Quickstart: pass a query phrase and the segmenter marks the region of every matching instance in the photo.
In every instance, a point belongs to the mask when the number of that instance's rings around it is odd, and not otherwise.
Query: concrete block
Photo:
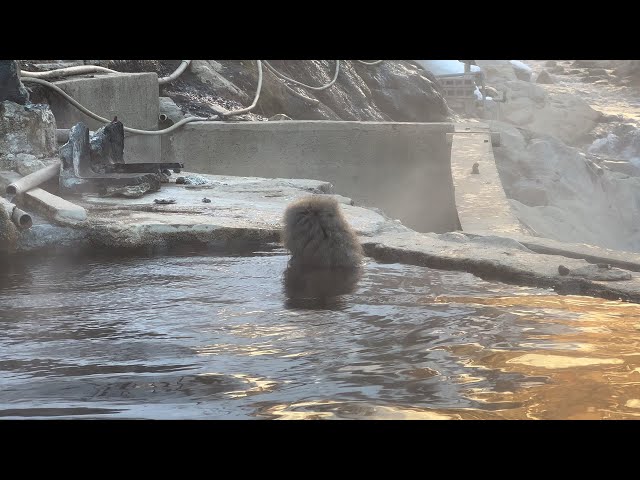
[[[115,116],[127,127],[151,130],[158,130],[159,100],[159,90],[156,73],[125,73],[127,74],[97,75],[92,78],[72,78],[54,83],[88,109],[101,116],[111,120]],[[160,162],[161,144],[160,136],[136,135],[125,133],[125,142],[124,159],[126,163],[147,162]],[[47,95],[59,129],[68,129],[80,121],[86,124],[92,132],[105,125],[85,115],[55,92],[48,90]]]

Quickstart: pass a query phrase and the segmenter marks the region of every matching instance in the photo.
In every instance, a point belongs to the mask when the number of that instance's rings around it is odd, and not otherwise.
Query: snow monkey
[[[284,213],[284,226],[282,232],[284,246],[292,253],[290,264],[297,267],[346,268],[356,268],[360,266],[364,256],[363,250],[354,231],[344,217],[336,199],[327,195],[312,195],[300,199],[289,204]]]

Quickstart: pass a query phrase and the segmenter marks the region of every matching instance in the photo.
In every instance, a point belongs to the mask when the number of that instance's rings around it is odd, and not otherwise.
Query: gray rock
[[[544,206],[549,203],[546,189],[541,185],[525,181],[520,181],[512,188],[517,191],[517,200],[526,205],[534,207],[535,206]]]
[[[292,120],[290,117],[284,114],[277,114],[267,119],[270,121],[275,121]]]
[[[34,155],[21,153],[16,155],[16,169],[23,177],[30,174],[47,166],[44,162],[38,159]]]
[[[467,242],[471,239],[461,232],[446,232],[448,233],[439,234],[433,237],[449,242],[462,243]]]
[[[0,102],[7,100],[19,104],[23,105],[29,101],[29,97],[28,92],[20,80],[20,68],[16,60],[0,60]]]
[[[222,63],[214,60],[192,60],[189,69],[202,83],[207,85],[219,95],[221,94],[230,98],[237,99],[241,102],[251,102],[251,97],[241,88],[240,88],[229,78],[230,76],[224,67]]]
[[[545,67],[550,68],[555,67],[559,64],[556,63],[558,62],[554,60],[549,60],[545,62]]]
[[[551,84],[555,83],[552,78],[548,71],[544,70],[542,70],[538,75],[536,79],[536,83],[543,84]]]
[[[18,236],[16,227],[15,226],[9,217],[8,213],[4,207],[0,204],[0,254],[12,253],[15,249]]]
[[[554,135],[563,141],[569,143],[573,142],[585,135],[593,129],[600,114],[593,109],[582,99],[576,95],[551,91],[547,92],[541,85],[519,81],[514,81],[503,84],[507,91],[508,101],[501,105],[501,118],[508,122],[528,129],[538,134]]]
[[[70,249],[76,249],[88,245],[87,234],[86,230],[47,224],[39,224],[33,226],[28,230],[23,231],[19,239],[18,246],[18,251],[36,251],[40,250],[67,251]]]
[[[160,188],[160,181],[158,180],[155,182],[147,180],[136,185],[114,186],[106,186],[102,196],[109,197],[113,197],[118,196],[128,198],[140,198],[149,192],[158,191]],[[150,174],[146,176],[148,177],[154,176]]]
[[[350,60],[340,61],[340,73],[334,85],[324,91],[314,91],[291,84],[289,90],[282,81],[267,68],[263,69],[263,81],[259,109],[234,119],[267,119],[280,113],[297,120],[422,121],[448,121],[451,113],[441,93],[435,77],[410,61],[387,60],[377,66],[366,66]],[[232,110],[249,104],[253,99],[257,82],[257,69],[254,61],[213,60],[194,60],[190,68],[192,75],[183,75],[182,81],[161,86],[161,94],[172,98],[187,114],[209,115],[222,108]],[[330,81],[335,70],[335,61],[305,60],[268,61],[281,73],[310,85],[323,85]],[[291,93],[291,88],[307,99]],[[197,101],[193,96],[194,91],[198,94]]]
[[[90,159],[91,167],[95,172],[104,173],[106,166],[116,163],[124,163],[123,155],[124,153],[124,125],[119,121],[114,121],[102,127],[90,136],[89,145],[90,143]]]
[[[12,154],[24,153],[31,154],[39,158],[55,156],[57,149],[55,118],[48,105],[21,105],[7,100],[0,103],[0,154],[14,153]]]
[[[87,184],[82,179],[77,177],[76,172],[83,176],[84,172],[82,167],[90,165],[90,146],[89,129],[82,123],[78,123],[70,129],[68,142],[60,148],[60,156],[62,163],[62,167],[59,179],[59,184],[62,191],[68,193],[74,193],[78,191],[83,191],[83,187]]]
[[[167,117],[165,124],[160,125],[163,127],[167,127],[176,123],[183,119],[184,115],[182,111],[170,97],[159,97],[159,114]]]
[[[630,280],[632,277],[631,273],[625,270],[604,265],[592,265],[594,264],[571,270],[569,276],[579,277],[596,281],[613,281]]]
[[[158,72],[158,60],[140,60],[136,59],[134,60],[109,60],[106,64],[107,68],[113,69],[122,72]],[[101,65],[105,64],[105,60],[100,61]]]
[[[0,171],[3,170],[15,170],[16,168],[16,157],[15,155],[10,153],[5,155],[0,154]]]
[[[520,68],[514,65],[514,72],[517,79],[520,80],[528,82],[532,81],[531,80],[531,71]]]
[[[429,122],[447,121],[451,114],[435,77],[429,72],[419,69],[412,69],[407,63],[391,61],[380,64],[377,68],[373,68],[358,64],[355,69],[370,92],[376,105],[389,117],[395,121],[406,121]]]
[[[637,161],[640,150],[640,130],[633,125],[629,124],[614,124],[605,137],[596,139],[588,149],[588,153],[606,156],[618,160]]]
[[[197,186],[206,185],[210,183],[208,179],[200,175],[189,175],[184,177],[184,184],[189,185]]]

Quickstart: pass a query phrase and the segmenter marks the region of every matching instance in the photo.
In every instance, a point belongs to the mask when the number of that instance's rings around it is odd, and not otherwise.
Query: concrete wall
[[[407,226],[419,231],[443,232],[459,229],[459,222],[455,205],[450,159],[450,147],[447,143],[446,133],[455,131],[450,123],[408,123],[320,121],[284,121],[280,122],[217,122],[213,123],[193,122],[175,132],[163,137],[162,162],[183,162],[187,171],[224,175],[255,176],[274,178],[306,178],[329,181],[335,186],[336,193],[351,197],[359,204],[381,208],[390,217],[399,219]]]
[[[92,112],[109,119],[115,116],[128,127],[150,130],[158,130],[159,101],[158,103],[159,90],[156,73],[126,73],[128,74],[100,75],[91,78],[74,78],[54,83]],[[160,136],[138,135],[130,136],[126,133],[124,159],[126,163],[145,162],[160,162],[161,144]],[[82,120],[93,132],[105,125],[85,115],[55,92],[47,89],[47,96],[59,129],[69,128]]]

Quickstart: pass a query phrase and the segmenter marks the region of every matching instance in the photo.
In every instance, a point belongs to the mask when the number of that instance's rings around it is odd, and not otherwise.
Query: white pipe
[[[24,78],[22,82],[28,82],[40,84],[48,87],[54,90],[62,96],[73,105],[88,116],[98,121],[105,123],[111,123],[112,120],[107,119],[96,114],[87,109],[56,85],[48,81],[36,78]],[[151,130],[142,130],[128,127],[124,127],[125,132],[144,135],[159,135],[168,133],[178,128],[187,123],[195,121],[213,121],[213,118],[195,117],[191,117],[183,119],[166,129],[153,131]],[[257,104],[261,92],[263,75],[262,62],[257,59],[258,73],[258,84],[255,98],[252,104],[248,107],[241,109],[222,113],[218,113],[218,117],[227,117],[246,113],[253,109]]]
[[[256,60],[258,69],[258,84],[257,88],[256,95],[253,102],[250,106],[243,109],[236,110],[228,112],[222,113],[221,116],[225,117],[234,115],[238,115],[246,113],[252,110],[257,104],[261,92],[263,76],[262,62],[260,60]]]
[[[185,71],[190,64],[192,60],[183,60],[179,66],[173,73],[166,77],[158,78],[158,84],[162,85],[163,84],[168,83],[174,80]]]
[[[123,73],[112,69],[94,65],[83,65],[81,66],[68,67],[42,72],[33,72],[21,70],[21,76],[27,78],[35,78],[46,79],[92,73]],[[168,83],[174,80],[183,73],[190,64],[192,60],[182,60],[180,65],[173,73],[166,77],[158,78],[158,83],[163,84]]]
[[[107,119],[96,114],[87,109],[70,96],[56,85],[48,81],[34,78],[24,78],[22,82],[28,82],[37,83],[48,87],[54,90],[62,96],[73,105],[88,116],[103,123],[111,123],[112,120]],[[178,128],[184,124],[195,121],[206,121],[210,119],[199,117],[190,117],[181,120],[172,126],[162,130],[153,131],[141,130],[127,127],[123,127],[126,132],[145,135],[159,135],[170,132]]]
[[[91,65],[70,67],[42,72],[32,72],[21,70],[21,76],[27,78],[34,78],[45,79],[58,77],[62,77],[92,73],[121,73],[114,70],[99,66]]]

